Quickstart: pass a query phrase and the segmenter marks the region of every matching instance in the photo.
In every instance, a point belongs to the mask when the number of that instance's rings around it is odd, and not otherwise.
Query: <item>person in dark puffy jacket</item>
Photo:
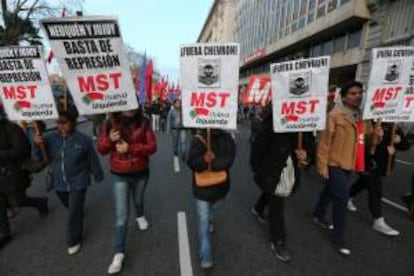
[[[68,212],[67,234],[66,241],[68,247],[67,251],[69,255],[73,255],[79,252],[81,247],[83,231],[84,211],[87,189],[91,184],[91,174],[93,174],[95,182],[101,182],[104,177],[102,169],[91,138],[88,136],[76,130],[77,119],[78,115],[76,109],[71,108],[67,111],[61,111],[57,123],[57,130],[52,131],[47,133],[42,136],[38,135],[34,135],[34,143],[39,146],[44,143],[49,159],[49,188],[55,190],[59,199]]]
[[[151,128],[150,122],[143,114],[140,110],[117,112],[103,125],[98,141],[98,151],[102,154],[110,154],[110,163],[114,195],[116,215],[116,225],[114,247],[114,258],[108,269],[108,274],[114,274],[120,272],[122,268],[125,251],[125,244],[127,235],[129,208],[129,198],[132,198],[135,208],[136,221],[140,230],[143,231],[148,229],[149,224],[144,214],[144,195],[149,179],[149,157],[156,152],[156,138]]]
[[[271,104],[263,108],[255,128],[255,134],[251,146],[250,164],[253,172],[255,181],[262,193],[256,204],[251,208],[251,212],[261,221],[265,220],[264,210],[267,207],[269,211],[269,221],[271,241],[271,246],[276,257],[284,262],[288,262],[292,259],[286,248],[286,234],[284,214],[284,210],[285,200],[299,187],[301,178],[300,165],[309,165],[314,158],[314,140],[311,133],[303,133],[303,149],[297,149],[298,143],[298,133],[274,133]],[[291,177],[290,190],[285,190],[286,194],[277,189],[283,185],[281,181],[284,170],[289,167],[294,177]]]
[[[235,143],[230,134],[222,130],[214,129],[210,133],[211,141],[211,149],[210,151],[208,145],[207,131],[201,131],[193,137],[189,151],[187,163],[190,168],[193,172],[193,193],[195,200],[199,223],[199,235],[200,249],[201,267],[206,269],[213,267],[213,260],[211,243],[210,238],[210,232],[213,226],[212,217],[212,210],[213,206],[216,202],[225,198],[230,188],[229,170],[234,161],[236,149]],[[227,176],[226,179],[214,186],[201,186],[196,182],[195,174],[206,170],[210,167],[212,171],[225,171]]]
[[[4,246],[11,238],[11,231],[8,218],[7,209],[19,207],[32,207],[37,209],[42,216],[48,214],[47,198],[43,197],[30,197],[26,195],[26,190],[30,185],[31,179],[30,172],[23,168],[23,163],[31,158],[31,145],[23,130],[16,124],[9,121],[6,116],[2,107],[0,107],[0,248]]]

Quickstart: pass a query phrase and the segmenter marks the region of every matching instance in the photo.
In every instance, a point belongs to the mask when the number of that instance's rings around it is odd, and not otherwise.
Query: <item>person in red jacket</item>
[[[102,127],[98,142],[98,151],[102,154],[106,154],[110,153],[110,163],[115,203],[116,217],[116,227],[114,243],[114,257],[112,262],[108,269],[108,274],[114,274],[121,271],[125,252],[125,243],[127,235],[129,207],[129,198],[132,197],[136,213],[136,219],[138,226],[141,231],[147,230],[149,225],[144,215],[144,194],[149,178],[149,156],[156,152],[156,138],[151,128],[149,120],[143,116],[141,110],[127,111],[113,114],[109,120]]]

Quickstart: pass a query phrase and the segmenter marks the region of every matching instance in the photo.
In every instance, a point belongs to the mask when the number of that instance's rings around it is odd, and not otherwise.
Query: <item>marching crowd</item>
[[[97,154],[110,155],[110,176],[115,206],[115,225],[113,249],[113,259],[108,268],[108,274],[121,272],[126,251],[130,200],[133,204],[137,227],[144,232],[150,227],[145,215],[145,191],[150,179],[149,161],[157,149],[156,132],[163,128],[172,138],[174,171],[179,172],[182,161],[193,171],[192,187],[198,219],[199,253],[202,268],[210,268],[214,265],[211,234],[214,230],[213,211],[215,204],[226,197],[230,189],[230,171],[236,155],[236,143],[232,136],[224,130],[214,129],[189,130],[183,127],[180,100],[176,99],[171,105],[156,101],[137,110],[120,112],[93,118],[93,138],[77,130],[78,111],[72,107],[60,112],[56,130],[42,134],[38,131],[30,132],[30,126],[20,127],[6,118],[4,111],[0,111],[0,247],[4,247],[12,235],[9,221],[20,207],[32,207],[37,209],[42,217],[48,214],[47,198],[31,197],[25,192],[30,185],[32,175],[47,167],[48,187],[55,192],[62,205],[68,210],[66,238],[68,254],[73,255],[81,250],[83,235],[84,208],[87,191],[92,182],[91,175],[96,183],[104,180],[104,174]],[[356,81],[343,86],[340,93],[343,104],[329,108],[325,130],[320,133],[274,133],[271,104],[257,110],[251,120],[251,145],[250,164],[255,182],[261,191],[260,197],[250,210],[258,220],[269,225],[271,247],[276,257],[286,263],[292,259],[286,246],[286,236],[284,205],[300,186],[302,170],[315,166],[325,185],[314,207],[313,222],[324,229],[331,236],[334,249],[342,255],[351,255],[347,239],[347,210],[356,211],[352,200],[365,188],[368,192],[368,205],[373,218],[372,228],[385,235],[396,236],[400,233],[386,223],[381,212],[382,180],[387,174],[389,158],[393,166],[396,150],[408,150],[410,146],[402,130],[398,128],[393,132],[393,125],[362,120],[361,107],[363,92],[362,85]],[[412,179],[413,190],[403,198],[413,217],[414,173]],[[332,205],[332,221],[327,219],[326,211]],[[356,182],[351,185],[351,175],[358,174]],[[249,109],[243,109],[242,113],[247,117]]]

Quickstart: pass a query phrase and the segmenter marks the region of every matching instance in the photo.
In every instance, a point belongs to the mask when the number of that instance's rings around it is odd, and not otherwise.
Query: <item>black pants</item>
[[[382,186],[382,181],[381,177],[373,174],[360,174],[356,182],[351,186],[350,193],[350,197],[355,197],[359,193],[365,189],[367,189],[368,193],[368,202],[370,211],[374,219],[382,217],[382,205],[381,201],[383,190]]]
[[[69,211],[67,224],[66,241],[68,247],[74,246],[82,242],[82,237],[83,228],[84,210],[84,205],[86,194],[87,189],[80,190],[76,190],[68,192],[55,192],[62,203]]]
[[[265,207],[268,206],[269,212],[269,218],[268,216],[269,221],[271,240],[274,244],[281,242],[285,242],[286,236],[285,224],[284,217],[284,198],[282,197],[271,195],[265,195],[263,192],[255,206],[256,212],[263,214]]]
[[[255,205],[254,207],[257,213],[261,215],[262,216],[264,216],[265,209],[268,205],[268,203],[269,201],[267,196],[263,193],[262,193]]]
[[[10,227],[7,215],[8,201],[6,194],[0,193],[0,239],[11,234]]]

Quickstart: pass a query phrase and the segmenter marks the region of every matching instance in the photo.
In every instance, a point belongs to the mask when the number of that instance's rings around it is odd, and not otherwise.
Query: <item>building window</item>
[[[341,35],[343,36],[338,36],[340,37],[335,38],[334,45],[334,53],[344,51],[346,39],[346,35]]]
[[[326,13],[326,6],[324,3],[322,6],[321,4],[318,8],[317,13],[317,18],[323,17]]]
[[[300,29],[304,27],[306,22],[306,16],[302,17],[301,17],[299,21],[298,29]]]
[[[315,0],[309,0],[308,6],[309,8],[309,10],[313,10],[315,7]]]
[[[322,44],[322,48],[321,53],[323,55],[331,55],[333,50],[333,40],[329,40],[327,41]]]
[[[349,49],[357,47],[359,47],[361,39],[362,31],[361,29],[349,34],[348,47]]]
[[[292,32],[295,32],[298,28],[298,22],[296,21],[295,20],[292,24]]]
[[[334,10],[335,8],[336,10],[337,4],[337,0],[330,0],[328,4],[328,12],[330,12]]]
[[[316,57],[321,56],[321,44],[317,44],[319,45],[312,46],[310,50],[310,56],[312,57]]]
[[[307,24],[309,24],[313,22],[314,20],[315,15],[313,11],[311,12],[309,12],[308,16],[308,20]]]

